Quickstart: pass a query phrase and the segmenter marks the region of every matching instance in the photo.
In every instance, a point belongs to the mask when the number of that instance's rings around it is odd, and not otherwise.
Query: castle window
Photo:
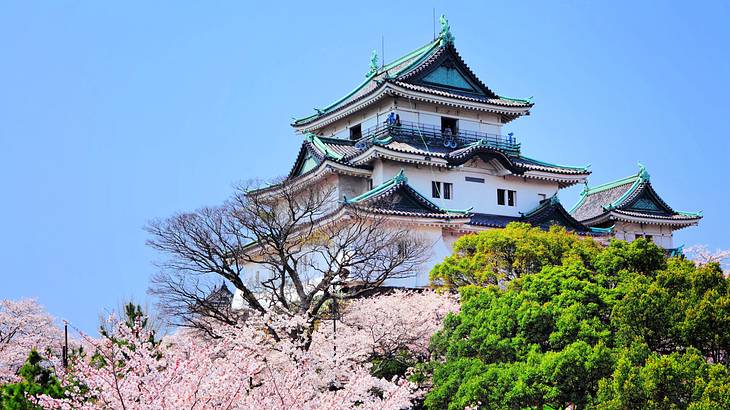
[[[432,197],[435,198],[440,198],[441,196],[441,183],[436,181],[432,181]]]
[[[444,182],[436,181],[432,181],[432,197],[437,198],[452,199],[453,195],[453,184]]]
[[[443,190],[444,195],[444,199],[452,199],[453,195],[453,184],[451,183],[443,183],[444,191]]]
[[[361,124],[358,124],[351,127],[350,128],[350,139],[353,140],[359,140],[362,136],[362,129]]]
[[[516,202],[516,191],[513,190],[497,189],[497,201],[498,205],[515,206]]]
[[[470,182],[481,183],[485,183],[485,179],[483,178],[479,178],[466,176],[465,179],[465,181]]]
[[[458,130],[457,126],[458,124],[458,120],[454,118],[445,117],[441,117],[441,129],[443,133],[446,133],[446,129],[450,129],[450,134],[454,135],[456,134]]]

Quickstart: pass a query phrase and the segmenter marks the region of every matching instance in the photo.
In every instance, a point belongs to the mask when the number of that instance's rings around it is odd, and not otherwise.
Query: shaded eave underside
[[[678,214],[671,216],[653,215],[646,213],[627,211],[615,209],[603,213],[593,218],[581,221],[585,226],[593,226],[603,224],[610,221],[618,221],[630,223],[653,225],[662,225],[680,227],[678,228],[696,225],[703,216],[699,216]]]
[[[397,97],[419,102],[424,102],[443,105],[461,109],[492,113],[502,115],[506,123],[528,113],[532,105],[522,107],[516,106],[501,106],[488,101],[481,101],[468,97],[455,94],[445,95],[441,92],[434,91],[430,89],[414,90],[409,87],[405,87],[389,80],[385,80],[379,86],[368,93],[328,113],[312,117],[310,121],[291,124],[296,129],[303,132],[320,128],[326,126],[383,100],[390,97]]]

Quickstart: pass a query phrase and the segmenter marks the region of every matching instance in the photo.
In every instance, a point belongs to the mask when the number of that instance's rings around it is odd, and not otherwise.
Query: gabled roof
[[[540,201],[539,205],[529,212],[518,217],[512,216],[498,215],[478,213],[473,214],[469,225],[498,228],[502,228],[511,222],[525,222],[542,229],[547,230],[553,225],[561,226],[570,231],[583,235],[606,235],[610,230],[597,229],[588,227],[576,220],[567,212],[558,199],[557,194],[553,197]]]
[[[469,218],[470,210],[449,210],[440,207],[428,199],[410,186],[402,168],[398,174],[370,190],[351,199],[344,197],[343,202],[347,205],[354,205],[372,212],[384,214],[442,219]]]
[[[318,167],[323,161],[328,160],[345,164],[344,158],[349,157],[358,152],[353,141],[338,139],[319,137],[313,134],[307,134],[298,154],[294,164],[287,177],[292,178],[307,174]]]
[[[560,202],[557,194],[552,197],[542,200],[536,208],[522,216],[522,220],[529,223],[534,226],[538,226],[544,229],[549,229],[550,226],[555,225],[563,226],[568,230],[580,233],[590,233],[591,229],[578,221],[567,212]]]
[[[696,223],[701,217],[701,213],[694,213],[677,211],[670,207],[657,193],[652,187],[649,174],[644,166],[640,164],[638,174],[590,188],[586,186],[579,200],[570,212],[576,219],[589,225],[602,223],[608,220],[623,220],[633,222],[641,222],[677,225],[688,225]]]
[[[523,108],[525,112],[508,111],[504,113],[514,118],[523,114],[533,105],[529,100],[514,99],[500,96],[495,93],[480,80],[463,60],[453,44],[453,38],[446,23],[438,38],[382,67],[378,68],[374,59],[371,63],[371,68],[363,82],[340,99],[322,108],[315,108],[316,114],[296,119],[292,125],[296,128],[305,128],[309,124],[321,118],[341,110],[374,95],[390,86],[442,97],[452,98],[500,107]]]

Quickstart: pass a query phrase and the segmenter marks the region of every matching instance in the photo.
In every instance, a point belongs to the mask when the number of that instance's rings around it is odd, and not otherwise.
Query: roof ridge
[[[298,118],[294,118],[294,123],[319,116],[337,106],[355,94],[362,89],[377,77],[385,73],[389,70],[401,63],[422,54],[430,52],[434,47],[439,46],[439,40],[436,39],[408,53],[389,63],[384,65],[378,71],[369,72],[364,81],[358,85],[351,91],[332,103],[320,109],[315,108],[316,113],[308,116]],[[408,67],[410,67],[414,64],[409,64]]]
[[[590,166],[590,164],[588,164],[584,166],[573,166],[563,165],[552,163],[547,162],[539,160],[520,154],[519,157],[538,163],[540,165],[554,167],[558,167],[567,169],[582,170],[583,170],[587,171]]]
[[[638,163],[639,170],[636,174],[616,180],[607,182],[603,184],[598,185],[592,188],[587,186],[581,194],[582,195],[589,195],[626,184],[633,183],[638,179],[642,182],[646,182],[650,181],[650,176],[646,168],[642,163]]]
[[[586,187],[581,194],[587,196],[613,188],[623,185],[630,184],[634,183],[638,178],[638,175],[634,175],[632,176],[626,177],[616,180],[607,182],[593,187],[588,187],[586,184]]]
[[[312,133],[308,133],[305,138],[311,143],[319,150],[323,153],[325,157],[329,157],[336,160],[340,160],[344,157],[338,153],[333,151],[325,144],[319,139],[319,137]]]
[[[401,63],[420,54],[424,54],[429,51],[435,46],[439,44],[439,39],[436,39],[410,52],[387,64],[384,64],[378,72],[380,74],[386,72]]]
[[[645,182],[638,174],[632,185],[617,199],[609,204],[604,205],[604,209],[613,209],[617,208],[623,204],[629,197],[635,193],[641,184]]]
[[[498,95],[496,96],[500,99],[512,101],[527,103],[532,103],[532,97],[525,99],[516,98],[503,96],[502,95]]]
[[[405,176],[404,169],[400,168],[402,169],[394,176],[383,182],[377,186],[364,193],[357,196],[351,199],[343,198],[343,202],[347,204],[352,203],[358,202],[369,199],[399,184],[400,183],[407,183],[407,177]]]

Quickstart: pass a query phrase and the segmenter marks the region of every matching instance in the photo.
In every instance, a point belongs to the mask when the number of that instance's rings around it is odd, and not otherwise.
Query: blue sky
[[[730,56],[730,6],[721,2],[419,2],[415,5],[402,2],[380,6],[371,2],[257,2],[255,7],[241,2],[4,2],[0,11],[0,215],[3,235],[0,239],[0,299],[35,295],[55,316],[68,319],[87,331],[95,330],[98,314],[131,297],[144,302],[156,255],[146,247],[143,227],[147,220],[222,202],[231,192],[231,184],[254,177],[269,178],[288,172],[301,140],[288,125],[292,117],[304,115],[340,97],[360,82],[368,68],[370,53],[384,38],[387,61],[428,42],[432,36],[432,8],[448,16],[460,53],[480,78],[500,95],[535,98],[532,115],[507,125],[519,138],[527,155],[552,162],[575,165],[592,164],[591,185],[636,173],[637,160],[646,165],[660,194],[676,209],[705,212],[700,227],[685,229],[674,236],[677,244],[705,243],[714,248],[730,248],[728,215]],[[560,193],[565,205],[576,201],[578,187]]]

